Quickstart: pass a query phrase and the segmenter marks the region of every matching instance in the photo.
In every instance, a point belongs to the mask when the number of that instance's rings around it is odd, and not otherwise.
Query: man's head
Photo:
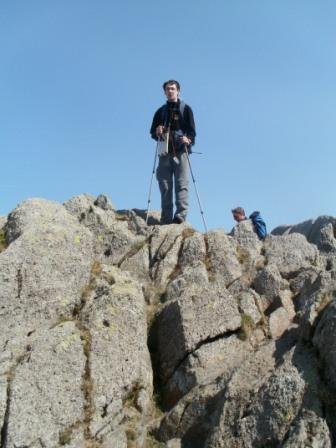
[[[232,210],[233,217],[235,221],[239,222],[245,219],[246,219],[245,212],[243,208],[241,207],[237,207],[233,209]]]
[[[163,89],[167,98],[168,101],[173,102],[177,102],[180,91],[180,85],[178,81],[174,80],[167,80],[163,85]]]

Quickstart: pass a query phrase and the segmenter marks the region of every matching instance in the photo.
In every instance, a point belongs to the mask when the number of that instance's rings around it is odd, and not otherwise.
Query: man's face
[[[234,212],[233,215],[234,220],[238,222],[239,222],[245,219],[245,215],[242,213],[238,212]]]
[[[167,84],[165,88],[165,94],[169,102],[176,102],[178,98],[179,92],[176,85],[174,84]]]

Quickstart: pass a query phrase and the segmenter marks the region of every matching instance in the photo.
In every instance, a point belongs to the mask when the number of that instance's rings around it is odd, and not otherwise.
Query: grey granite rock
[[[150,251],[151,277],[159,287],[165,287],[178,266],[179,255],[180,249],[184,239],[183,234],[189,228],[188,224],[173,224],[169,225],[159,226],[154,229],[150,239]]]
[[[179,439],[171,439],[171,440],[167,442],[166,447],[167,448],[180,448],[182,447],[181,442],[181,440]]]
[[[206,236],[207,255],[206,260],[207,268],[211,277],[221,282],[227,287],[242,276],[243,271],[242,268],[242,261],[238,262],[237,243],[232,238],[224,233],[225,231],[217,230],[209,232]]]
[[[91,420],[90,429],[93,436],[98,437],[104,430],[104,437],[116,430],[121,422],[126,408],[136,408],[138,396],[142,392],[142,403],[150,403],[148,399],[152,394],[152,373],[150,359],[147,344],[147,327],[145,311],[145,303],[141,288],[130,276],[116,268],[108,266],[102,266],[101,272],[96,275],[94,287],[89,291],[83,308],[79,316],[81,320],[84,331],[87,336],[90,352],[90,377],[94,387],[94,392],[92,396],[92,406],[94,410]],[[143,414],[148,414],[150,409],[142,409]],[[115,406],[119,399],[119,407]]]
[[[212,342],[206,343],[189,355],[187,357],[177,369],[164,388],[165,403],[168,408],[172,407],[180,398],[191,390],[194,386],[203,386],[209,384],[219,378],[228,377],[233,373],[234,369],[238,367],[251,350],[250,344],[239,339],[235,334],[226,338],[219,339]]]
[[[335,237],[336,231],[336,218],[329,216],[321,216],[314,220],[311,219],[296,225],[290,226],[279,226],[272,231],[272,234],[277,235],[281,235],[295,233],[299,233],[305,236],[310,243],[316,244],[320,251],[336,251],[336,241]]]
[[[96,258],[105,263],[116,264],[120,263],[129,253],[134,251],[134,248],[145,241],[145,235],[136,235],[130,228],[128,216],[119,214],[114,211],[108,198],[102,199],[102,196],[98,196],[99,199],[94,200],[90,196],[84,195],[78,195],[64,203],[64,207],[77,218],[80,223],[91,231],[94,236],[94,245]]]
[[[4,443],[6,447],[29,446],[39,440],[42,446],[51,448],[59,445],[63,435],[73,424],[78,424],[83,435],[85,428],[85,398],[83,392],[83,376],[86,360],[80,331],[74,322],[64,322],[51,329],[40,332],[33,337],[31,342],[17,359],[16,364],[12,368],[8,377],[9,385],[9,401],[7,405],[7,420]]]
[[[161,212],[154,210],[149,210],[148,213],[148,219],[147,223],[149,227],[150,226],[160,225]],[[145,224],[147,214],[147,210],[134,208],[133,207],[132,211],[135,215],[141,219],[144,224]]]
[[[236,226],[231,237],[219,229],[203,235],[187,225],[158,226],[153,212],[146,226],[144,210],[115,210],[106,194],[95,197],[86,194],[72,198],[63,205],[40,199],[26,200],[3,220],[6,242],[0,248],[0,412],[1,446],[35,448],[65,446],[69,448],[147,448],[153,446],[205,448],[324,447],[331,447],[336,439],[334,332],[336,284],[335,218],[326,217],[279,230],[260,243],[249,220]],[[157,409],[159,401],[164,409]]]
[[[190,446],[204,446],[205,440],[213,425],[211,417],[214,410],[220,405],[222,396],[222,384],[216,381],[208,385],[196,387],[190,391],[187,395],[183,396],[173,408],[165,414],[161,421],[157,434],[160,441],[165,442],[177,437],[182,439],[185,445]]]
[[[48,326],[62,317],[71,317],[74,309],[80,303],[82,289],[89,280],[91,267],[93,260],[93,246],[91,233],[79,224],[77,220],[66,211],[61,205],[47,201],[35,199],[27,201],[21,204],[10,214],[7,229],[11,243],[7,249],[0,254],[0,300],[1,304],[0,323],[3,330],[0,335],[0,347],[5,347],[2,354],[8,359],[16,357],[15,353],[21,351],[21,347],[27,343],[30,334],[38,329]]]
[[[297,233],[281,236],[270,236],[265,243],[265,255],[269,266],[275,265],[278,269],[281,275],[286,278],[295,276],[304,269],[319,266],[320,262],[318,251],[315,245],[308,243],[305,237]]]
[[[114,210],[114,208],[110,199],[107,195],[101,194],[99,195],[98,195],[94,202],[94,205],[104,210]]]
[[[136,279],[143,284],[150,282],[150,265],[149,248],[147,240],[143,240],[133,245],[128,253],[119,261],[119,265],[120,269],[127,271]]]
[[[194,351],[206,342],[215,338],[222,336],[238,329],[241,323],[241,318],[238,309],[237,302],[223,289],[214,283],[210,286],[193,291],[188,291],[180,299],[170,302],[163,308],[158,317],[158,335],[157,333],[159,352],[161,377],[165,381],[171,376],[179,364],[183,361],[186,356]]]
[[[183,245],[180,257],[179,262],[181,269],[188,268],[193,268],[199,266],[200,264],[204,265],[206,256],[206,245],[204,235],[197,232],[192,232],[190,228],[183,233],[187,234],[184,237]]]
[[[281,289],[286,287],[287,283],[281,276],[278,267],[274,264],[265,266],[262,270],[259,271],[254,280],[253,285],[254,289],[260,294],[265,295],[268,299],[270,303],[280,294]]]
[[[7,221],[7,216],[0,216],[0,229],[2,229],[5,225]]]
[[[290,316],[289,315],[285,308],[281,307],[279,307],[274,311],[270,314],[269,321],[270,335],[275,339],[279,338],[289,327],[291,322]]]
[[[310,340],[320,314],[334,298],[336,293],[336,271],[330,272],[321,272],[312,285],[309,282],[302,290],[298,297],[296,298],[297,320],[299,321],[301,333],[301,337],[306,340]]]
[[[324,375],[329,385],[336,391],[336,380],[335,376],[336,360],[336,290],[331,302],[324,311],[316,328],[313,338],[313,344],[318,349],[320,358],[323,362],[324,368]]]
[[[241,421],[241,437],[245,446],[249,446],[262,447],[266,445],[273,446],[282,441],[289,428],[291,423],[299,413],[305,390],[305,382],[298,370],[291,361],[291,356],[288,356],[283,363],[272,375],[264,386],[260,390],[249,410],[249,415]]]
[[[209,279],[208,272],[204,264],[202,263],[196,266],[192,267],[186,267],[182,269],[180,273],[176,274],[176,277],[170,280],[166,288],[165,301],[177,299],[181,297],[188,292],[192,291],[196,291],[201,288],[209,284]]]
[[[259,307],[259,303],[260,297],[251,289],[240,293],[238,297],[239,309],[243,315],[248,316],[252,319],[252,321],[256,326],[261,320],[262,316]]]
[[[175,270],[169,279],[166,289],[165,300],[172,300],[180,297],[185,293],[187,289],[195,289],[203,287],[209,283],[209,273],[206,266],[206,246],[204,236],[197,232],[191,232],[190,229],[186,229],[182,234],[182,241]]]
[[[284,443],[282,448],[304,448],[308,447],[315,448],[332,448],[332,438],[326,421],[320,416],[309,410],[305,410],[297,421],[294,422]]]
[[[205,448],[227,448],[235,446],[240,447],[248,446],[243,441],[240,428],[248,407],[252,402],[252,398],[268,380],[274,371],[276,362],[275,357],[276,347],[274,341],[267,344],[263,345],[256,351],[251,353],[234,373],[227,383],[224,389],[221,401],[217,403],[216,409],[214,413],[212,426],[209,431],[208,436],[204,445]]]
[[[232,230],[231,235],[236,242],[242,247],[247,250],[250,254],[256,257],[259,255],[262,247],[262,242],[258,237],[257,233],[255,232],[253,224],[251,220],[247,219],[240,222],[236,224],[236,225]]]

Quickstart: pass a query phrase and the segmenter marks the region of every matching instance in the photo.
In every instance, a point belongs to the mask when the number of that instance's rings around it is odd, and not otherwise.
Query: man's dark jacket
[[[150,133],[153,139],[157,141],[156,130],[157,126],[161,125],[166,127],[169,123],[171,131],[181,132],[191,140],[191,146],[195,143],[196,132],[194,119],[192,110],[190,106],[186,104],[184,106],[183,117],[181,117],[180,106],[180,102],[179,98],[177,102],[169,102],[167,101],[165,105],[161,106],[154,114],[153,121],[151,126]]]

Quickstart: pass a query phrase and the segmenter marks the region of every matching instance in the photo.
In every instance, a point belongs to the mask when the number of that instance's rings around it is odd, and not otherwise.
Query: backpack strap
[[[182,120],[184,120],[183,116],[184,112],[185,106],[186,105],[184,101],[180,100],[180,106],[179,108]]]

